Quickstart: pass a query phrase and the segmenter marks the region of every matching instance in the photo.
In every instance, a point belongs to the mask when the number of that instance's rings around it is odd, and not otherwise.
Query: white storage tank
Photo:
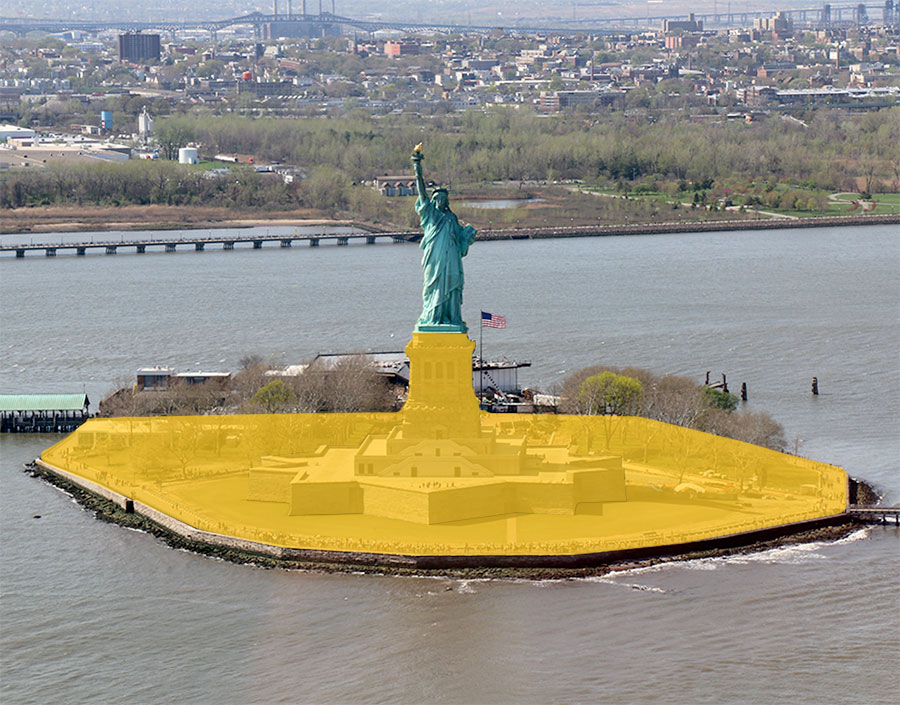
[[[194,147],[183,147],[179,149],[178,156],[179,163],[184,164],[198,164],[198,150]]]

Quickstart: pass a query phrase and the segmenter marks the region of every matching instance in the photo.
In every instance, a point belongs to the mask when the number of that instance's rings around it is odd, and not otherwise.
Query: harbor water
[[[58,436],[0,436],[0,702],[18,703],[129,701],[133,703],[418,702],[453,703],[647,703],[896,702],[900,693],[898,529],[865,528],[838,542],[808,544],[731,557],[672,563],[585,580],[513,582],[316,574],[228,564],[170,548],[150,536],[97,521],[58,489],[23,474],[22,467]],[[549,391],[570,373],[590,364],[634,365],[702,379],[727,373],[731,389],[748,384],[750,409],[768,411],[784,425],[792,451],[837,465],[885,490],[889,503],[900,500],[900,238],[894,226],[475,243],[466,259],[465,320],[477,323],[480,310],[507,316],[508,328],[484,332],[484,356],[530,360],[519,381]],[[318,352],[402,350],[420,309],[420,250],[411,244],[330,246],[314,248],[11,258],[0,260],[0,392],[86,392],[94,404],[115,386],[132,383],[136,368],[163,363],[184,371],[236,370],[243,355],[260,354],[278,365],[302,362]],[[812,376],[819,379],[820,396],[809,393]]]

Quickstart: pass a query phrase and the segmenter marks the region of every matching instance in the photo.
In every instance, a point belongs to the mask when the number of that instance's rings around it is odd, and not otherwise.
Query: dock
[[[0,433],[71,433],[88,419],[90,402],[86,394],[0,394]]]

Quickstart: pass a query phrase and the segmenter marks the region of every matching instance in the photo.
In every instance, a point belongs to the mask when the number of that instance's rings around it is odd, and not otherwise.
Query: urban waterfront
[[[61,492],[22,473],[20,467],[58,437],[4,437],[2,442],[3,702],[92,701],[126,697],[135,702],[775,702],[894,702],[897,694],[897,529],[874,527],[832,544],[812,544],[723,559],[692,561],[582,581],[523,583],[319,575],[230,565],[170,549],[151,537],[95,521]],[[485,333],[485,355],[531,360],[523,381],[545,389],[588,364],[636,365],[698,378],[726,372],[733,387],[748,383],[751,408],[772,412],[802,455],[837,464],[887,490],[889,502],[900,497],[900,383],[896,354],[900,343],[900,241],[893,226],[477,243],[466,260],[465,320],[475,322],[481,309],[508,316],[509,328]],[[8,303],[3,308],[2,387],[9,392],[87,392],[93,402],[140,366],[169,363],[180,370],[233,370],[249,352],[293,364],[320,352],[400,350],[407,342],[419,308],[419,249],[400,244],[197,254],[31,258],[0,262]],[[808,384],[817,375],[823,394],[813,399]]]

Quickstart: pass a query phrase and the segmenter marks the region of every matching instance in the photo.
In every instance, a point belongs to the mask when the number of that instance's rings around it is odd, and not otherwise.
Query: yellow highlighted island
[[[491,414],[480,411],[471,384],[472,343],[464,333],[416,333],[407,348],[411,374],[409,400],[399,413],[237,415],[154,418],[94,419],[41,455],[45,463],[106,488],[203,531],[286,548],[427,556],[506,555],[571,555],[679,544],[838,515],[847,507],[847,477],[840,468],[689,429],[637,417]]]

